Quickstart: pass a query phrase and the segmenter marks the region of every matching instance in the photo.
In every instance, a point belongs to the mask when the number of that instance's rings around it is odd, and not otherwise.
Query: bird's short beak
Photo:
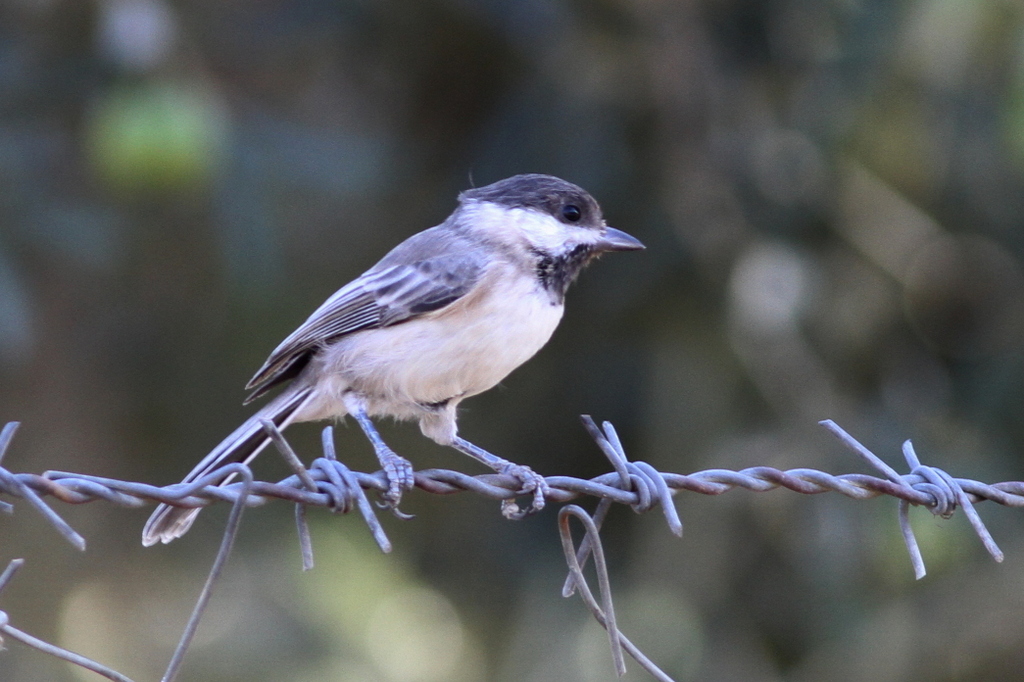
[[[595,245],[595,251],[624,251],[645,249],[645,246],[641,242],[632,236],[620,230],[610,227],[605,227],[601,236],[597,241]]]

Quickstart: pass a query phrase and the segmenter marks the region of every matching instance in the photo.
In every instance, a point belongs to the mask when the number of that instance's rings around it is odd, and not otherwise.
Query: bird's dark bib
[[[538,259],[536,267],[536,273],[544,289],[553,295],[557,304],[563,304],[565,294],[569,286],[576,278],[584,266],[586,266],[595,255],[589,245],[581,244],[563,254],[555,256],[538,251],[534,252]]]

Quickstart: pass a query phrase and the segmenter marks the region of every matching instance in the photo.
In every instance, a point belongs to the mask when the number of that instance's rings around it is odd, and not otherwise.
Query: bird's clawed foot
[[[485,464],[497,473],[514,477],[520,484],[515,496],[532,494],[533,498],[530,506],[525,510],[520,509],[514,498],[502,501],[502,515],[509,519],[517,520],[538,512],[545,506],[546,497],[550,492],[550,487],[544,478],[527,466],[516,464],[495,455],[456,435],[450,445],[456,449]]]
[[[524,510],[519,507],[514,498],[502,501],[502,515],[509,519],[518,520],[541,511],[545,507],[547,493],[550,493],[550,487],[543,476],[539,475],[527,466],[512,463],[508,463],[500,468],[500,473],[514,477],[521,483],[520,487],[516,494],[521,495],[532,494],[532,501],[529,507]]]
[[[414,473],[411,463],[406,459],[396,454],[389,448],[385,446],[377,449],[377,454],[388,484],[387,490],[382,493],[383,502],[382,507],[390,510],[399,517],[406,518],[412,518],[398,510],[398,506],[404,493],[414,487]]]
[[[414,473],[411,463],[406,459],[398,455],[386,445],[366,413],[365,406],[359,397],[352,392],[346,395],[346,406],[372,444],[376,455],[384,473],[388,489],[382,493],[383,502],[382,507],[388,509],[398,517],[407,519],[412,517],[397,510],[404,492],[414,487]]]

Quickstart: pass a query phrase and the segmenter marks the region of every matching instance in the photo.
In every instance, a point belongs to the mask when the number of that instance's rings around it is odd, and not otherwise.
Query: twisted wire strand
[[[574,505],[566,506],[558,517],[569,573],[561,594],[567,597],[578,591],[609,635],[617,671],[623,670],[622,651],[629,653],[657,680],[671,680],[617,630],[599,535],[600,527],[613,502],[628,505],[640,514],[659,506],[672,533],[682,536],[683,526],[672,499],[679,490],[715,496],[741,487],[756,493],[782,488],[803,494],[839,493],[857,500],[887,495],[899,499],[898,518],[917,578],[925,576],[924,564],[908,519],[909,505],[924,506],[937,516],[948,518],[961,506],[992,558],[1000,562],[1004,557],[973,506],[984,499],[1009,507],[1024,507],[1024,481],[1012,481],[992,484],[954,477],[939,468],[922,465],[908,440],[902,450],[911,473],[901,475],[831,420],[819,423],[851,450],[883,474],[884,478],[863,474],[835,475],[809,468],[786,470],[760,466],[739,470],[711,469],[686,475],[659,471],[645,462],[629,461],[613,426],[605,421],[600,428],[585,414],[583,424],[612,465],[614,471],[588,480],[563,475],[546,477],[549,501],[564,503],[585,496],[600,498],[593,517]],[[358,509],[382,552],[392,549],[365,491],[385,492],[389,485],[383,472],[367,473],[351,471],[335,456],[331,426],[323,431],[324,455],[305,468],[272,422],[263,425],[294,474],[276,483],[255,481],[248,466],[233,463],[188,484],[161,486],[68,472],[48,471],[41,475],[12,472],[0,465],[0,494],[23,499],[40,512],[60,534],[74,546],[84,550],[86,542],[42,499],[49,496],[71,505],[102,501],[133,508],[156,502],[192,509],[226,501],[234,506],[221,545],[201,595],[162,681],[173,682],[205,607],[212,587],[230,553],[244,509],[276,499],[296,503],[296,519],[304,570],[312,567],[314,557],[304,510],[311,505],[343,513]],[[415,487],[429,493],[443,495],[466,491],[496,500],[515,501],[520,483],[512,476],[492,473],[472,476],[446,469],[426,469],[415,472]],[[11,626],[6,612],[0,610],[0,633],[120,682],[131,682],[128,678],[100,664],[37,639]],[[582,572],[590,556],[595,556],[602,604],[596,603]],[[0,433],[0,462],[5,455],[19,423],[11,421]],[[584,539],[575,549],[568,528],[569,515],[585,525]],[[14,560],[0,576],[1,591],[22,561]],[[228,473],[242,477],[240,482],[219,485]],[[0,500],[0,511],[13,512],[13,505]],[[396,509],[391,510],[401,518],[409,518]]]
[[[673,492],[686,491],[715,496],[739,488],[759,493],[781,488],[804,494],[835,492],[854,499],[867,499],[885,495],[949,514],[950,503],[936,496],[935,487],[916,472],[896,482],[865,474],[833,474],[809,468],[782,470],[764,465],[740,470],[711,469],[688,474],[658,472],[648,465],[648,476],[628,475],[633,490],[624,489],[619,473],[613,472],[590,479],[559,475],[545,477],[551,489],[550,501],[564,503],[587,495],[645,510],[655,503],[663,505],[664,497],[651,491],[659,480]],[[140,507],[157,501],[185,508],[204,507],[219,502],[233,503],[241,493],[242,484],[216,485],[225,473],[217,471],[188,485],[160,486],[63,471],[48,471],[41,475],[11,472],[0,466],[0,493],[30,501],[48,496],[69,504],[83,504],[102,500],[124,507]],[[351,488],[338,484],[338,461],[318,457],[307,470],[317,489],[311,492],[296,474],[276,483],[256,480],[251,485],[246,505],[253,508],[274,499],[345,512],[353,504]],[[497,500],[514,499],[518,480],[502,474],[469,475],[448,469],[423,469],[415,472],[415,487],[427,493],[443,495],[466,491]],[[973,502],[988,500],[1007,507],[1024,507],[1024,480],[987,484],[973,479],[951,478]],[[346,471],[344,475],[364,490],[386,491],[383,474]]]
[[[1003,557],[972,505],[985,499],[1009,507],[1024,507],[1024,481],[1013,481],[989,484],[970,479],[955,478],[938,468],[921,466],[908,440],[903,450],[912,472],[902,476],[829,419],[820,423],[842,442],[884,474],[885,478],[856,473],[836,475],[804,467],[785,471],[763,465],[740,470],[710,469],[686,475],[658,471],[648,463],[628,461],[614,428],[605,421],[603,431],[586,415],[583,423],[615,470],[589,480],[559,475],[546,477],[551,502],[565,503],[586,495],[602,499],[602,504],[620,503],[642,513],[660,505],[672,533],[681,534],[683,528],[671,499],[680,490],[715,496],[739,488],[759,493],[780,488],[803,494],[834,492],[859,500],[886,495],[900,499],[900,523],[918,578],[925,572],[907,517],[909,505],[922,506],[945,518],[961,506],[990,554],[998,561]],[[122,506],[137,507],[158,501],[185,508],[205,507],[220,502],[234,503],[244,491],[246,506],[260,506],[275,498],[298,504],[297,518],[304,543],[309,534],[303,531],[305,507],[327,507],[338,513],[357,508],[383,552],[391,549],[364,491],[385,491],[388,484],[382,471],[367,473],[351,471],[334,456],[331,426],[324,430],[324,455],[305,468],[271,423],[266,425],[282,455],[296,473],[276,483],[260,481],[219,485],[228,471],[221,469],[191,483],[160,486],[63,471],[48,471],[41,475],[11,472],[0,465],[0,494],[26,499],[70,544],[84,550],[86,542],[41,498],[52,497],[69,504],[82,504],[102,500]],[[515,499],[519,482],[513,476],[491,473],[472,476],[447,469],[425,469],[415,472],[415,487],[432,494],[450,494],[466,491],[497,500]],[[0,461],[10,444],[18,424],[11,421],[0,433]],[[304,568],[313,565],[304,547]],[[11,505],[2,502],[4,511],[11,511]]]

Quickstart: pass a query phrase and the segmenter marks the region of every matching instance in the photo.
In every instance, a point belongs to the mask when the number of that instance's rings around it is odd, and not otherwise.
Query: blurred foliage
[[[181,191],[200,191],[211,182],[216,172],[223,140],[221,116],[217,107],[191,88],[160,84],[121,92],[113,91],[97,104],[87,134],[89,150],[94,174],[113,190],[128,194],[148,191],[161,194],[177,189]]]
[[[991,481],[1024,478],[1024,6],[1004,0],[6,0],[0,14],[0,418],[26,422],[6,463],[15,470],[61,469],[164,483],[177,479],[244,416],[241,387],[275,344],[325,298],[403,238],[444,218],[459,190],[521,172],[548,172],[582,184],[601,201],[610,222],[647,242],[647,252],[609,257],[583,275],[553,342],[500,388],[467,403],[460,426],[469,439],[546,474],[595,475],[608,468],[575,419],[584,412],[615,422],[631,455],[672,471],[755,465],[863,470],[814,424],[830,416],[894,464],[901,440],[912,436],[923,459],[957,475]],[[895,502],[739,492],[713,499],[678,498],[687,534],[676,541],[654,515],[613,514],[605,531],[626,632],[680,680],[1016,680],[1024,649],[1020,513],[982,506],[1008,561],[993,566],[959,518],[945,524],[915,513],[930,575],[917,584],[895,534]],[[314,574],[302,575],[288,509],[278,504],[248,513],[241,543],[185,667],[190,680],[592,680],[613,675],[601,633],[579,604],[557,597],[562,575],[553,511],[513,525],[484,500],[409,495],[411,521],[384,520],[397,551],[380,557],[354,518],[316,518]],[[3,521],[3,562],[20,555],[29,562],[2,598],[16,625],[144,679],[158,678],[214,551],[225,510],[211,510],[183,542],[143,551],[138,540],[145,514],[97,505],[60,510],[91,544],[79,557],[27,510]],[[0,678],[11,682],[86,679],[44,656],[13,644],[0,657]],[[410,425],[385,426],[385,438],[417,465],[477,470],[464,458],[428,443]],[[356,469],[374,465],[358,429],[341,430],[338,448]],[[307,458],[317,451],[316,427],[289,431]],[[268,456],[257,473],[271,479],[285,469]]]

